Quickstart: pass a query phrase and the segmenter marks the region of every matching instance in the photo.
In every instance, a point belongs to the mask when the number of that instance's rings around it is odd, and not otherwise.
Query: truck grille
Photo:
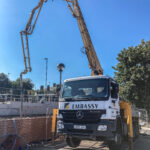
[[[93,132],[93,130],[80,130],[72,129],[68,129],[69,132],[74,133],[80,133],[78,134],[82,133],[87,134],[92,134]]]
[[[76,114],[79,110],[60,110],[60,112],[63,116],[63,121],[66,123],[79,123],[81,124],[90,123],[88,124],[93,123],[98,123],[100,120],[102,114],[106,114],[106,110],[80,110],[81,111],[82,111],[84,115],[82,119],[78,119]]]

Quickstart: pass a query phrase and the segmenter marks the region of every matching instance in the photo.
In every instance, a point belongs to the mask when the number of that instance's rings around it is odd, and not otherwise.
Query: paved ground
[[[59,145],[54,147],[54,146],[47,145],[44,149],[44,147],[31,149],[32,150],[93,150],[93,149],[97,150],[101,149],[99,150],[108,150],[108,148],[104,147],[104,149],[101,142],[86,141],[82,141],[84,142],[81,142],[80,147],[79,147],[75,149],[73,149],[67,146],[65,142],[60,144]]]
[[[137,150],[150,150],[150,128],[143,128],[143,130],[141,132],[142,135],[139,137],[140,138],[136,140],[134,144],[134,149]]]
[[[109,150],[109,148],[108,148],[102,144],[102,142],[85,141],[81,142],[80,148],[79,146],[77,149],[73,149],[67,146],[65,142],[62,143],[57,145],[58,146],[52,146],[49,144],[46,145],[42,147],[40,147],[29,149],[32,150]],[[150,150],[150,128],[144,128],[141,133],[140,137],[134,142],[134,150]],[[123,150],[128,150],[128,146],[129,145],[125,144],[124,143]]]

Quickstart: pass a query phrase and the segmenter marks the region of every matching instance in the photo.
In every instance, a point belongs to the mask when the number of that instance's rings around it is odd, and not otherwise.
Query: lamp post
[[[61,63],[57,65],[57,68],[60,73],[60,88],[61,86],[62,74],[63,70],[65,69],[65,65],[62,63]]]

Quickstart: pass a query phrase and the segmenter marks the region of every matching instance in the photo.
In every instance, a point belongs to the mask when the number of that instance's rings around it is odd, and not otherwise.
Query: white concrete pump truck
[[[133,131],[129,123],[134,120],[133,127],[134,125],[134,137],[138,136],[138,113],[135,113],[135,111],[130,112],[131,110],[131,106],[128,102],[124,102],[119,100],[118,91],[118,84],[111,78],[107,76],[90,76],[88,77],[82,77],[70,79],[65,80],[59,102],[59,112],[57,126],[59,132],[67,134],[67,138],[66,140],[68,145],[72,147],[76,147],[80,145],[81,140],[101,140],[106,142],[110,148],[115,150],[120,149],[123,140],[128,138],[128,133]]]
[[[71,10],[72,14],[77,20],[83,41],[86,55],[88,59],[90,69],[92,70],[92,76],[69,79],[65,80],[64,84],[61,90],[59,102],[59,113],[57,119],[57,127],[58,131],[67,135],[67,139],[66,140],[69,146],[74,147],[79,146],[81,140],[89,139],[90,140],[101,140],[106,141],[111,149],[115,150],[119,149],[123,139],[132,139],[138,135],[138,113],[136,113],[129,102],[126,102],[119,99],[118,93],[119,89],[118,85],[115,80],[107,76],[103,76],[103,70],[101,66],[97,56],[89,33],[77,0],[65,0],[68,4],[69,9]],[[25,70],[21,72],[20,76],[21,82],[22,80],[22,75],[28,73],[26,72],[31,72],[30,58],[29,54],[28,35],[32,34],[36,24],[39,15],[43,5],[48,0],[40,0],[39,4],[33,9],[25,29],[26,30],[20,31],[22,44],[24,58]],[[54,131],[55,118],[54,116],[53,127]],[[36,18],[34,16],[37,11]],[[24,37],[26,42],[24,44]],[[22,82],[21,83],[21,89],[22,87]],[[33,22],[33,17],[35,19]]]
[[[118,96],[119,89],[118,85],[115,80],[108,76],[103,76],[103,70],[98,59],[89,33],[86,25],[80,8],[77,0],[64,0],[68,2],[68,6],[71,11],[73,15],[77,20],[81,34],[84,44],[86,54],[89,62],[89,66],[92,71],[92,76],[74,78],[65,80],[62,88],[60,93],[59,104],[59,113],[57,117],[57,128],[59,132],[67,135],[66,142],[71,147],[79,147],[81,140],[100,140],[105,141],[108,145],[110,149],[114,150],[121,149],[121,144],[124,139],[129,139],[132,141],[133,137],[137,137],[139,133],[138,122],[138,113],[133,108],[130,103],[119,99],[119,94]],[[132,143],[131,148],[132,150]]]

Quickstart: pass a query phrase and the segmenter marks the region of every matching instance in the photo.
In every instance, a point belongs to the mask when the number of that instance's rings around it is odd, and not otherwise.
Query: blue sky
[[[29,39],[30,52],[31,60],[32,72],[24,76],[31,78],[37,88],[40,85],[45,83],[45,64],[44,57],[48,57],[49,61],[48,65],[48,82],[53,83],[59,83],[59,75],[56,67],[58,63],[63,62],[66,66],[66,67],[63,73],[63,79],[81,76],[90,75],[91,71],[88,67],[88,62],[86,56],[80,51],[83,46],[83,44],[76,20],[72,16],[66,4],[63,0],[55,0],[53,1],[49,0],[44,6],[42,10],[33,35]],[[117,55],[122,49],[139,44],[141,39],[150,40],[150,0],[79,0],[80,5],[96,51],[101,64],[104,70],[104,74],[112,76],[114,71],[111,67],[117,65]],[[0,72],[10,73],[10,79],[14,80],[19,77],[20,72],[24,69],[23,57],[19,32],[24,29],[30,14],[32,8],[36,6],[39,0],[0,0]]]

